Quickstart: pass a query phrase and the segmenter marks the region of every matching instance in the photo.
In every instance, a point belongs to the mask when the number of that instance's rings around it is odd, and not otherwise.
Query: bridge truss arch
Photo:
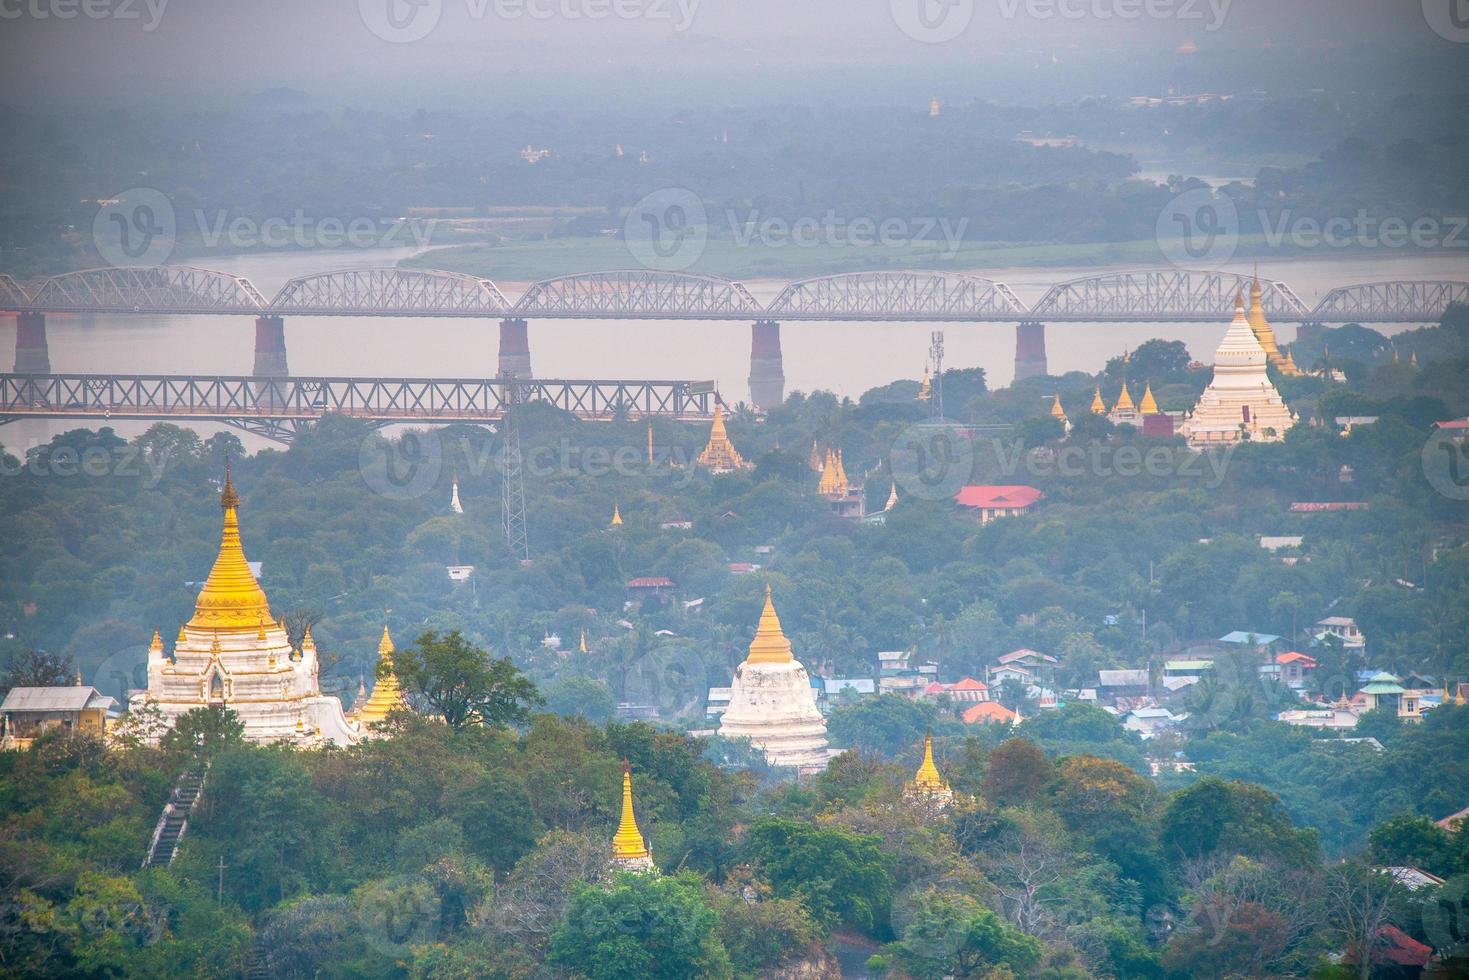
[[[8,274],[0,274],[0,311],[12,312],[26,309],[30,303],[30,298],[23,286]]]
[[[1067,281],[1053,286],[1031,310],[1031,319],[1048,322],[1226,322],[1233,317],[1236,297],[1241,295],[1247,300],[1254,280],[1251,276],[1215,271],[1162,269],[1110,273]],[[1287,285],[1280,281],[1261,280],[1262,306],[1268,318],[1275,321],[1300,321],[1309,318],[1309,309]]]
[[[785,287],[765,311],[768,318],[778,320],[803,319],[844,319],[900,321],[919,320],[996,320],[1009,321],[1028,318],[1028,310],[1005,284],[979,277],[939,271],[875,271],[826,276],[794,282]]]
[[[395,268],[343,270],[308,275],[288,281],[269,304],[268,312],[273,315],[352,316],[388,316],[479,317],[502,316],[509,312],[511,304],[492,281],[468,275],[438,270]]]
[[[765,311],[741,283],[718,277],[650,270],[625,270],[558,277],[534,283],[510,312],[517,317],[594,318],[608,316],[648,319],[741,319],[762,317]]]
[[[44,313],[260,314],[268,305],[259,291],[246,278],[216,271],[185,266],[102,268],[70,272],[43,280],[29,299],[29,309]]]
[[[1437,323],[1451,304],[1469,305],[1469,282],[1438,280],[1434,281],[1388,281],[1351,285],[1330,290],[1311,313],[1309,319],[1319,322]]]

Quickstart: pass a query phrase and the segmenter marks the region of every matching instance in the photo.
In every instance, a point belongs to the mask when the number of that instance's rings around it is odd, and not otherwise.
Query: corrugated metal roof
[[[113,699],[102,694],[94,688],[83,686],[66,686],[62,687],[19,687],[11,689],[0,707],[0,711],[80,711],[88,707],[95,697],[103,700],[92,707],[107,707],[109,702],[115,703]]]

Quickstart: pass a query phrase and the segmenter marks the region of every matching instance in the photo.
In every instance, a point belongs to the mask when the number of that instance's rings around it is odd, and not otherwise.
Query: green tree
[[[841,922],[870,934],[885,932],[895,879],[892,859],[881,850],[881,837],[856,833],[841,827],[817,826],[784,818],[776,818],[760,822],[750,829],[745,842],[745,852],[778,897],[798,897],[825,927]]]
[[[509,658],[491,659],[486,652],[467,641],[457,629],[442,636],[435,631],[423,632],[413,646],[394,651],[393,668],[404,689],[422,699],[452,728],[457,730],[473,724],[495,727],[522,724],[529,720],[531,707],[545,703],[535,686]]]
[[[728,954],[717,936],[717,915],[707,902],[702,879],[689,872],[670,877],[624,873],[609,887],[583,886],[573,897],[551,942],[548,962],[586,980],[685,980],[692,977],[722,978],[731,974]]]
[[[1162,816],[1160,841],[1170,859],[1185,861],[1238,854],[1261,859],[1271,858],[1289,864],[1300,864],[1316,860],[1318,847],[1314,832],[1295,828],[1277,796],[1258,786],[1211,777],[1205,777],[1170,797]]]
[[[994,912],[969,895],[928,888],[911,897],[904,908],[904,922],[900,939],[889,947],[908,974],[917,980],[937,980],[989,976],[997,968],[1007,968],[1018,976],[1025,975],[1040,962],[1042,943],[1007,924]]]
[[[161,738],[161,747],[166,750],[195,755],[202,758],[212,758],[224,750],[243,742],[245,725],[236,712],[226,706],[210,705],[192,709],[180,716],[172,728]]]
[[[984,795],[988,800],[1002,805],[1021,804],[1036,798],[1052,777],[1052,766],[1045,754],[1035,743],[1026,738],[1016,737],[1004,741],[990,753],[984,779]]]

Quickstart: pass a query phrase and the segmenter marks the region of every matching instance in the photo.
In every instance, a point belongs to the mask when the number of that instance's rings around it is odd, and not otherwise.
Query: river
[[[532,320],[529,328],[533,367],[540,378],[715,379],[730,402],[747,398],[750,334],[749,325],[725,322]],[[492,376],[496,370],[498,332],[496,320],[294,317],[285,326],[290,371],[301,375],[451,377]],[[249,374],[253,365],[254,323],[246,317],[50,316],[46,327],[54,372]],[[787,391],[824,389],[851,396],[901,377],[917,378],[923,371],[932,326],[925,324],[790,322],[781,327]],[[1357,253],[1277,259],[1261,265],[1260,275],[1288,283],[1309,306],[1335,286],[1390,279],[1469,279],[1469,254]],[[1051,373],[1099,370],[1107,358],[1155,337],[1184,340],[1195,357],[1207,361],[1224,328],[1222,324],[1048,324],[1046,339]],[[212,257],[204,265],[249,278],[268,299],[291,277],[329,270],[390,265],[413,253],[406,249],[339,252],[304,251]],[[945,325],[947,368],[985,367],[992,385],[1008,384],[1013,374],[1014,326],[1006,324]],[[1022,302],[1032,304],[1055,282],[1105,272],[1103,267],[972,270],[1010,285]],[[0,440],[13,452],[33,446],[74,424],[29,420],[0,428]],[[15,329],[0,331],[0,365],[13,364]],[[747,283],[758,300],[769,301],[784,283],[755,280]],[[147,423],[118,422],[112,426],[125,437],[146,430]],[[513,302],[527,284],[502,282],[501,288]],[[1229,270],[1249,273],[1252,263],[1241,260]],[[1294,328],[1283,324],[1276,332],[1290,340]],[[252,449],[268,444],[251,436],[245,440]]]

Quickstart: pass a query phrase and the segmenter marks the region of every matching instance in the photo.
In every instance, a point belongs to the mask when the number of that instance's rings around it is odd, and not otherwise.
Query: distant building
[[[1125,697],[1135,697],[1147,694],[1149,687],[1149,673],[1147,669],[1110,669],[1099,671],[1098,691],[1102,696],[1114,698]]]
[[[954,497],[957,504],[977,514],[981,524],[986,524],[997,518],[1022,514],[1045,496],[1039,489],[1028,486],[1006,485],[975,485],[962,487]]]
[[[671,594],[676,587],[676,583],[668,577],[660,576],[648,576],[630,579],[626,583],[626,589],[638,598],[655,597],[665,597]]]
[[[1213,378],[1179,429],[1193,449],[1233,444],[1242,441],[1280,441],[1296,421],[1267,374],[1268,356],[1247,319],[1242,299],[1237,299],[1235,317],[1216,351]]]
[[[1294,689],[1304,688],[1307,683],[1307,673],[1317,668],[1317,661],[1308,655],[1294,651],[1288,651],[1276,655],[1275,662],[1279,669],[1278,676],[1281,682]]]
[[[1316,625],[1319,629],[1317,636],[1318,641],[1324,641],[1325,637],[1329,635],[1338,637],[1342,642],[1343,647],[1347,649],[1362,649],[1365,645],[1365,638],[1352,617],[1330,616],[1318,621]]]
[[[39,687],[16,687],[9,691],[0,707],[0,749],[27,749],[33,740],[50,731],[85,732],[99,736],[106,734],[110,717],[116,715],[117,701],[92,687],[79,685],[73,686]]]
[[[1169,709],[1160,707],[1140,707],[1128,712],[1123,721],[1123,727],[1127,730],[1136,732],[1146,740],[1161,732],[1174,727],[1186,716],[1175,715]]]
[[[961,719],[967,724],[1008,724],[1019,720],[1019,715],[1015,712],[994,701],[986,701],[971,706],[961,713]]]

